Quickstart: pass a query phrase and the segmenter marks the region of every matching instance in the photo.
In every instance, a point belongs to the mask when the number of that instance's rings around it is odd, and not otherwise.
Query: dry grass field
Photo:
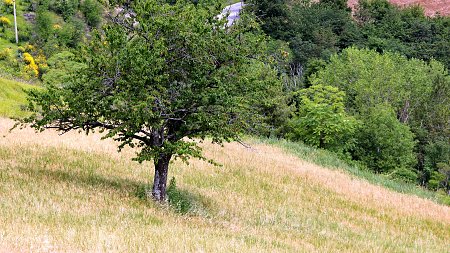
[[[203,145],[207,156],[223,164],[223,167],[216,167],[194,159],[188,166],[177,161],[171,164],[170,176],[176,177],[178,190],[187,208],[182,214],[174,207],[156,204],[146,199],[142,193],[151,181],[152,168],[150,163],[139,164],[131,161],[134,152],[127,150],[118,154],[113,142],[100,140],[98,135],[88,136],[72,133],[60,136],[52,131],[37,134],[29,129],[7,131],[13,124],[11,120],[0,119],[0,252],[447,252],[450,247],[450,208],[419,197],[397,193],[356,178],[343,171],[324,168],[304,161],[276,147],[253,143],[253,149],[248,149],[236,143],[226,144],[224,148],[208,144]]]

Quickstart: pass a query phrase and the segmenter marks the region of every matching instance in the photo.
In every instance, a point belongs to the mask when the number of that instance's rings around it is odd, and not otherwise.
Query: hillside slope
[[[24,116],[27,114],[19,109],[21,106],[26,105],[27,101],[26,100],[26,95],[24,90],[30,89],[37,88],[37,86],[5,79],[0,78],[0,117],[19,117]]]
[[[165,206],[160,206],[144,198],[144,190],[150,181],[152,170],[150,162],[140,165],[129,160],[133,154],[129,149],[118,155],[112,142],[99,140],[99,136],[87,136],[71,133],[61,136],[54,132],[35,133],[31,129],[16,130],[8,134],[7,130],[14,123],[0,118],[0,171],[0,251],[22,251],[45,252],[63,251],[180,252],[337,252],[446,252],[450,246],[450,208],[417,197],[395,193],[355,178],[343,172],[324,168],[308,163],[271,146],[255,144],[251,150],[237,144],[227,144],[222,148],[204,143],[206,155],[222,163],[224,167],[217,167],[195,160],[188,165],[177,162],[171,165],[170,175],[177,178],[179,209],[183,214]]]

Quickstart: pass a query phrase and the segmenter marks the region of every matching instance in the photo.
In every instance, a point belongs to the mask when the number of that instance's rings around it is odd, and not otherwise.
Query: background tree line
[[[269,53],[277,66],[278,74],[284,82],[284,103],[268,112],[278,116],[272,132],[263,134],[287,138],[334,151],[346,159],[376,172],[386,174],[394,178],[415,182],[431,189],[441,189],[449,193],[450,162],[450,77],[448,73],[450,49],[450,18],[438,16],[431,18],[424,15],[423,9],[417,6],[402,9],[392,5],[386,0],[361,0],[354,14],[347,6],[347,1],[324,1],[249,0],[249,8],[255,12],[262,23],[262,28],[271,38]]]

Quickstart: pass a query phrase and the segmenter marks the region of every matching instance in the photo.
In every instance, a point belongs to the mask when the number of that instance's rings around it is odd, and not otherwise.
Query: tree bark
[[[154,181],[152,191],[152,195],[155,200],[160,201],[162,202],[166,200],[166,189],[169,163],[172,156],[171,154],[160,154],[158,158],[154,160],[155,170]]]

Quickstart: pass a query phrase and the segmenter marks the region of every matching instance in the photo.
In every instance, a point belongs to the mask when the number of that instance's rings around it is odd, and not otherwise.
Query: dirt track
[[[426,15],[430,16],[434,16],[436,13],[440,13],[442,15],[450,15],[450,0],[390,0],[390,2],[398,5],[399,6],[406,6],[410,5],[419,4],[424,7]],[[348,2],[350,6],[354,6],[359,1],[357,0],[349,0]]]

